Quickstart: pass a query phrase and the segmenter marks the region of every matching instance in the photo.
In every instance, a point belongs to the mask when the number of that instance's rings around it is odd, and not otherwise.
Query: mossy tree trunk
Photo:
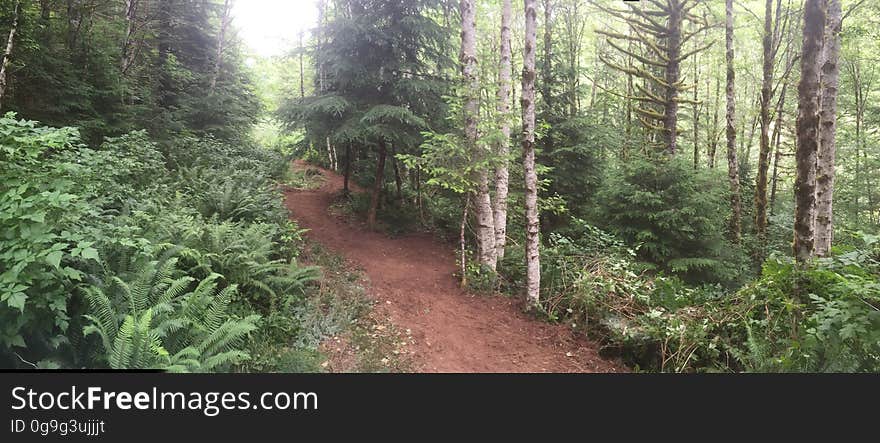
[[[797,140],[796,161],[795,196],[796,207],[795,211],[793,252],[798,263],[804,263],[812,259],[815,249],[815,230],[814,226],[816,206],[816,166],[818,146],[820,69],[826,15],[825,0],[806,0],[804,7],[804,20],[801,59],[801,78],[798,85],[798,115],[796,125]]]

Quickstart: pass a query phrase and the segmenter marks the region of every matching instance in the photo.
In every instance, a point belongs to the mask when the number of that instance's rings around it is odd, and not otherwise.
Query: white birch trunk
[[[0,64],[0,109],[2,109],[2,104],[7,88],[7,75],[8,68],[14,49],[14,42],[18,27],[20,9],[21,5],[20,1],[16,1],[14,12],[13,22],[8,35],[6,48],[3,54],[2,61]]]
[[[833,236],[833,192],[835,175],[837,98],[839,79],[839,58],[841,42],[840,34],[841,28],[841,9],[840,0],[828,0],[823,60],[821,67],[821,77],[819,143],[817,163],[817,185],[816,196],[817,204],[815,242],[816,255],[824,257],[830,255]]]
[[[511,131],[510,118],[511,72],[512,68],[511,57],[511,31],[510,27],[512,11],[511,0],[502,0],[502,7],[500,53],[498,102],[497,110],[501,119],[501,127],[502,139],[497,148],[497,153],[502,159],[495,171],[495,196],[494,219],[496,256],[499,261],[504,256],[506,240],[507,206],[508,202],[509,180],[508,159],[510,147],[510,139]]]
[[[535,61],[537,22],[536,24],[536,0],[524,0],[525,12],[525,41],[523,58],[522,99],[523,139],[522,143],[524,158],[525,184],[526,246],[527,287],[526,297],[530,306],[537,306],[540,302],[540,270],[538,200],[537,192],[538,182],[535,164],[535,87],[536,74]]]
[[[463,108],[465,124],[465,132],[466,142],[468,146],[478,159],[482,159],[482,153],[477,145],[477,122],[479,87],[479,81],[477,76],[476,39],[476,5],[474,0],[461,0],[460,5],[462,19],[461,42],[461,54],[462,74],[464,79],[466,91],[466,98]],[[477,224],[477,236],[480,264],[495,271],[497,263],[493,214],[488,181],[488,171],[484,169],[476,172],[477,189],[475,195],[475,213]]]

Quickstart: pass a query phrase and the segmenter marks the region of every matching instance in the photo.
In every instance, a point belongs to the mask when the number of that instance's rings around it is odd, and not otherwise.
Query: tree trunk
[[[544,24],[543,44],[542,85],[541,96],[548,115],[552,112],[553,103],[552,92],[552,29],[552,23],[553,5],[551,0],[543,0]]]
[[[700,156],[699,147],[699,104],[698,99],[699,69],[698,70],[699,62],[698,58],[695,54],[693,72],[694,77],[693,80],[693,102],[692,106],[693,122],[693,160],[694,170],[699,169]],[[697,47],[696,39],[695,41],[694,46]]]
[[[318,17],[316,31],[316,42],[319,50],[323,44],[323,36],[324,20],[326,5],[326,0],[318,0]],[[319,62],[317,67],[318,73],[318,90],[323,93],[324,90],[324,66],[323,62]]]
[[[535,60],[536,38],[536,0],[524,0],[525,14],[525,39],[523,61],[522,93],[523,145],[525,184],[526,243],[525,247],[526,265],[526,295],[529,306],[538,306],[540,302],[540,272],[538,198],[537,193],[538,181],[535,165],[535,81],[536,77]]]
[[[726,127],[728,168],[728,175],[731,192],[731,211],[730,234],[733,241],[738,244],[741,239],[741,227],[742,209],[739,174],[739,165],[737,156],[735,118],[735,83],[733,33],[733,0],[726,0],[726,30],[725,34],[726,50],[726,62],[727,68],[726,73],[727,83],[726,88],[727,104]]]
[[[762,85],[760,99],[760,141],[758,167],[754,200],[756,213],[755,218],[756,229],[763,257],[763,248],[766,241],[767,219],[767,193],[770,146],[769,130],[770,122],[770,104],[772,97],[772,81],[774,65],[773,54],[773,0],[766,0],[763,42],[763,68]]]
[[[461,58],[462,74],[466,89],[466,99],[463,107],[466,142],[470,152],[474,153],[476,158],[482,160],[484,154],[478,145],[477,121],[479,108],[478,100],[480,91],[480,85],[477,75],[478,65],[476,55],[476,5],[474,0],[461,0],[460,4],[462,21],[461,38]],[[475,181],[477,185],[475,196],[475,213],[477,224],[477,239],[480,264],[495,271],[497,262],[494,221],[488,181],[488,171],[481,169],[475,172]]]
[[[139,4],[139,0],[126,0],[125,7],[126,31],[122,47],[121,73],[125,75],[134,63],[137,50],[133,49],[133,43],[136,27],[137,11]]]
[[[9,65],[14,49],[14,43],[18,27],[21,4],[20,0],[16,0],[14,10],[13,21],[7,39],[7,44],[0,63],[0,110],[2,110],[2,104],[5,97],[7,86],[7,81]]]
[[[392,145],[392,163],[395,181],[396,193],[396,199],[400,202],[402,199],[402,181],[400,172],[399,163],[396,158],[396,152]]]
[[[346,153],[344,173],[343,191],[346,195],[350,193],[350,185],[349,185],[351,173],[352,154],[351,143],[349,142],[346,146],[345,155]]]
[[[460,243],[460,261],[461,283],[461,287],[463,288],[467,286],[467,272],[466,235],[465,237],[468,215],[469,203],[470,201],[468,193],[464,193],[464,200],[462,217],[460,223],[459,241]]]
[[[677,151],[678,87],[674,86],[678,84],[680,75],[680,64],[682,16],[681,3],[677,0],[670,0],[669,5],[667,53],[668,62],[665,74],[666,87],[665,100],[665,111],[663,123],[665,144],[668,155],[673,156]]]
[[[716,161],[717,147],[720,135],[719,120],[719,113],[721,97],[720,94],[720,87],[721,81],[719,76],[716,76],[714,100],[714,108],[711,128],[711,139],[709,140],[707,156],[708,157],[707,162],[708,168],[715,169]]]
[[[823,257],[830,255],[833,236],[833,195],[835,174],[837,97],[839,78],[839,64],[841,20],[841,9],[840,0],[828,0],[827,7],[826,30],[821,69],[821,95],[818,157],[817,162],[816,218],[815,249],[817,255]]]
[[[774,150],[775,150],[772,175],[772,182],[769,206],[770,215],[775,215],[775,207],[778,185],[778,173],[779,163],[782,157],[781,144],[781,135],[782,131],[785,97],[789,80],[785,79],[782,85],[776,111],[776,122],[774,126],[773,139]]]
[[[329,137],[326,137],[326,146],[328,157],[328,167],[332,170],[337,170],[337,162],[333,152],[335,152],[331,144]]]
[[[374,186],[372,192],[370,205],[367,218],[367,224],[370,229],[375,229],[380,197],[384,186],[384,172],[387,152],[385,140],[379,143],[378,160]]]
[[[502,158],[495,172],[495,185],[494,218],[496,257],[499,261],[504,256],[506,240],[506,232],[509,179],[508,160],[509,155],[511,130],[510,117],[511,108],[510,103],[511,77],[512,70],[511,59],[511,32],[510,27],[512,12],[511,0],[502,0],[501,34],[499,72],[499,85],[497,110],[501,119],[501,128],[502,138],[497,147],[497,155]]]
[[[304,56],[303,35],[303,31],[300,31],[299,34],[299,72],[300,88],[300,92],[301,98],[305,98],[304,73],[304,64],[303,60]]]
[[[425,221],[423,205],[421,183],[421,171],[420,167],[417,167],[415,173],[416,202],[419,211],[420,219],[423,224]]]
[[[864,146],[862,124],[867,103],[865,95],[866,86],[862,79],[861,70],[861,61],[856,58],[849,62],[850,74],[853,87],[853,93],[855,100],[855,148],[856,152],[855,159],[855,169],[854,173],[855,183],[863,189],[869,189],[867,181],[863,174],[861,158]],[[854,197],[856,210],[856,220],[861,222],[863,209],[861,204],[862,196],[857,193]]]
[[[231,20],[231,0],[224,0],[223,13],[221,18],[220,29],[218,34],[214,64],[214,68],[212,73],[209,91],[212,95],[216,88],[217,82],[221,71],[222,59],[226,37],[226,33]]]
[[[40,16],[41,20],[45,23],[49,23],[51,16],[51,0],[40,0]]]
[[[154,93],[161,108],[167,109],[174,104],[174,94],[170,92],[173,84],[172,74],[167,66],[172,53],[173,17],[176,11],[172,0],[159,0],[157,7],[157,48],[158,56],[157,65],[154,69],[157,78]]]
[[[816,207],[816,165],[818,145],[820,72],[820,62],[822,51],[826,12],[824,0],[806,0],[804,7],[803,47],[801,55],[801,77],[798,87],[798,115],[796,125],[797,139],[795,193],[796,206],[795,213],[793,251],[798,264],[809,261],[814,253],[814,223]]]
[[[80,0],[67,0],[67,45],[72,57],[75,57],[74,51],[77,44],[80,30],[82,25],[83,13],[81,9]]]

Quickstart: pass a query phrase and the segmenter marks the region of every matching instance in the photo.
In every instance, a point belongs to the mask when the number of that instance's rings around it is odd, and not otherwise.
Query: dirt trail
[[[427,234],[417,234],[396,238],[377,233],[333,215],[328,210],[334,197],[342,189],[342,177],[333,172],[321,169],[326,182],[317,190],[287,190],[286,203],[294,218],[302,227],[310,229],[307,236],[343,256],[352,263],[364,269],[369,281],[368,294],[379,302],[375,307],[389,316],[395,325],[411,330],[416,342],[413,359],[419,372],[625,372],[624,366],[598,356],[595,344],[576,336],[566,326],[549,324],[527,317],[514,300],[499,296],[473,296],[460,289],[454,276],[455,258],[452,248],[437,241]],[[296,161],[294,167],[305,168],[306,164]]]

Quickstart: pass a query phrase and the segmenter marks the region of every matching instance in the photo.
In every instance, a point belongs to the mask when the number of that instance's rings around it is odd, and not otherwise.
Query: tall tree
[[[474,0],[461,0],[460,9],[462,22],[461,31],[461,69],[464,82],[465,96],[463,108],[464,120],[464,133],[468,149],[473,152],[478,160],[482,160],[485,155],[479,145],[477,124],[479,105],[480,83],[477,75],[478,65],[476,54],[476,6]],[[480,264],[493,270],[496,270],[497,258],[495,239],[495,231],[491,199],[489,191],[488,172],[486,168],[478,168],[475,172],[475,180],[477,187],[474,200],[477,225],[477,236]]]
[[[798,114],[796,124],[797,140],[796,159],[794,236],[793,249],[796,260],[801,264],[813,258],[815,242],[814,227],[816,205],[816,165],[818,146],[819,112],[820,70],[826,14],[825,0],[806,0],[804,7],[804,18],[801,63],[801,78],[798,85]]]
[[[19,18],[21,7],[21,0],[16,0],[14,8],[12,24],[8,35],[6,47],[2,56],[2,61],[0,61],[0,109],[2,109],[2,103],[6,92],[8,71],[9,64],[13,54],[15,38],[18,28]]]
[[[784,79],[781,85],[780,97],[777,103],[776,114],[776,120],[774,127],[772,139],[773,143],[774,157],[771,180],[771,187],[769,205],[770,216],[775,214],[776,199],[778,187],[779,166],[782,156],[781,138],[784,121],[785,96],[788,88],[788,80]]]
[[[6,39],[6,48],[3,52],[3,58],[0,62],[0,109],[3,109],[3,98],[6,94],[6,87],[9,68],[9,61],[12,60],[12,52],[15,47],[15,35],[18,31],[18,24],[19,14],[21,14],[21,0],[15,0],[15,7],[12,13],[12,25],[9,29],[9,35]]]
[[[385,166],[387,154],[387,148],[385,139],[379,139],[377,145],[377,163],[374,182],[371,194],[370,203],[367,215],[367,224],[370,229],[375,229],[377,222],[377,216],[381,194],[384,187],[385,173]]]
[[[220,27],[217,37],[216,50],[213,69],[210,80],[209,93],[213,94],[216,88],[218,77],[220,76],[227,31],[232,19],[231,11],[232,9],[232,4],[231,0],[225,0],[224,3],[220,20]]]
[[[508,158],[510,147],[511,125],[510,121],[511,103],[511,78],[512,72],[511,27],[512,8],[511,0],[502,0],[501,30],[498,97],[497,110],[501,120],[500,128],[502,137],[497,146],[497,154],[500,158],[495,174],[494,220],[496,255],[499,260],[504,256],[506,240],[507,213],[509,180]]]
[[[782,37],[788,26],[788,14],[782,15],[782,0],[777,0],[774,20],[773,0],[765,0],[764,25],[762,35],[762,73],[761,92],[758,99],[759,105],[758,122],[760,126],[759,147],[759,156],[754,199],[756,232],[763,252],[763,248],[766,241],[768,202],[768,177],[770,165],[771,143],[771,137],[770,133],[772,101],[776,90],[773,85],[773,75],[776,64],[776,60],[782,41]]]
[[[765,10],[762,40],[763,54],[761,93],[759,101],[760,107],[759,115],[760,123],[760,141],[758,169],[754,200],[756,211],[756,217],[755,224],[760,243],[765,243],[767,221],[767,196],[770,144],[769,134],[771,97],[774,64],[773,41],[773,0],[765,0]]]
[[[707,151],[707,165],[709,169],[714,169],[716,165],[716,158],[717,148],[721,134],[719,122],[719,112],[721,99],[720,97],[721,81],[720,76],[715,75],[715,88],[713,104],[713,113],[711,122],[708,126],[707,133],[708,142]],[[707,96],[709,93],[709,83],[707,80]]]
[[[330,143],[346,147],[345,171],[356,169],[355,158],[374,160],[374,178],[367,217],[369,225],[375,226],[386,179],[388,155],[392,153],[404,155],[417,149],[425,141],[421,133],[430,128],[445,127],[448,108],[443,98],[450,95],[450,81],[444,75],[453,72],[454,60],[448,54],[450,31],[435,20],[433,14],[440,12],[441,2],[436,0],[404,2],[388,0],[336,0],[331,13],[322,13],[322,24],[315,37],[314,59],[316,74],[313,95],[291,94],[278,111],[279,119],[289,128],[304,129],[310,143],[322,150]],[[327,151],[332,164],[338,161],[331,148]]]
[[[733,9],[733,0],[726,0],[725,15],[726,19],[725,23],[726,64],[727,68],[726,73],[727,82],[726,87],[727,104],[726,127],[727,144],[728,174],[731,191],[731,216],[730,233],[733,241],[738,243],[741,238],[741,229],[742,207],[740,190],[739,167],[737,155],[735,123],[736,119],[735,106],[735,82],[733,34],[734,30]]]
[[[632,98],[643,104],[634,108],[647,130],[660,133],[661,146],[667,154],[674,155],[677,149],[679,103],[692,103],[681,94],[690,87],[681,80],[681,65],[684,60],[710,47],[712,42],[689,51],[683,51],[684,45],[691,39],[711,26],[706,18],[695,15],[692,11],[700,2],[693,0],[668,0],[664,2],[653,1],[644,7],[627,3],[629,10],[623,11],[608,7],[601,7],[608,13],[623,20],[632,31],[633,36],[602,30],[596,31],[607,37],[608,43],[618,51],[630,56],[642,63],[644,67],[626,67],[600,56],[602,61],[613,68],[644,79],[647,87],[636,85],[639,95]],[[625,40],[634,40],[647,48],[644,54],[635,53],[618,43]],[[695,24],[685,31],[685,22]]]
[[[815,249],[818,256],[826,256],[830,254],[833,237],[833,197],[835,174],[836,142],[836,122],[839,75],[840,34],[842,23],[842,14],[840,0],[828,0],[825,30],[825,37],[821,69],[821,93],[818,159],[817,160],[816,218]]]
[[[138,15],[138,8],[140,4],[139,0],[125,0],[125,14],[126,30],[122,45],[121,70],[122,74],[126,74],[133,64],[138,51],[135,40],[135,35],[137,31],[138,25],[137,19]]]
[[[536,76],[535,57],[537,34],[536,0],[524,0],[525,14],[525,39],[523,56],[522,95],[521,99],[523,134],[522,142],[524,162],[525,186],[526,243],[525,247],[526,271],[526,297],[530,306],[537,306],[540,301],[540,250],[538,204],[538,182],[535,161],[535,84]]]

